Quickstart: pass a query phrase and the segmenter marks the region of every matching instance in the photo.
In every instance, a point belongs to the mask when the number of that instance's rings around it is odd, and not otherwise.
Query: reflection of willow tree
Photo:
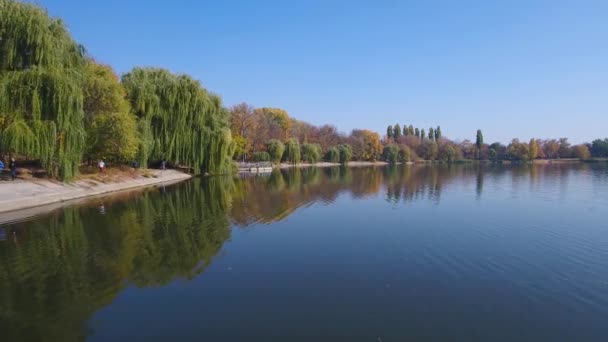
[[[149,192],[133,200],[106,205],[106,215],[100,215],[95,208],[67,208],[48,217],[16,228],[14,238],[0,245],[0,327],[3,331],[3,341],[83,341],[87,334],[84,323],[98,309],[110,303],[120,290],[130,282],[138,286],[147,286],[165,284],[177,278],[191,278],[205,269],[230,235],[227,212],[230,208],[232,189],[232,178],[213,178],[185,183],[165,193]]]

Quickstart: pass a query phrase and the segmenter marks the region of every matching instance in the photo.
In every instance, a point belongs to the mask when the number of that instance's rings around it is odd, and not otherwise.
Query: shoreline
[[[315,164],[307,163],[300,163],[295,165],[286,163],[282,163],[274,167],[276,168],[285,169],[290,168],[294,168],[317,167],[330,167],[343,166],[350,167],[373,166],[385,166],[390,164],[382,161],[371,162],[363,161],[352,161],[344,165],[339,163],[323,162],[319,162]]]
[[[0,200],[0,221],[4,221],[2,216],[11,212],[54,204],[128,190],[166,183],[174,183],[192,178],[192,175],[173,170],[149,170],[151,177],[140,176],[133,178],[105,183],[96,180],[88,179],[78,180],[68,184],[46,180],[30,180],[4,181],[0,182],[0,192],[3,196]]]
[[[601,163],[608,162],[608,158],[596,158],[583,159],[576,158],[536,159],[532,161],[525,161],[503,160],[496,162],[489,160],[459,160],[452,163],[445,163],[436,161],[422,160],[414,162],[398,162],[391,165],[444,165],[451,164],[457,165],[460,164],[490,164],[513,165],[525,165],[523,164],[534,165],[563,164],[586,163]],[[313,167],[338,167],[342,166],[347,167],[386,166],[390,165],[391,163],[380,161],[371,162],[367,161],[352,161],[345,165],[339,163],[325,162],[319,162],[315,164],[307,163],[292,164],[286,163],[282,163],[269,166],[261,166],[257,169],[254,165],[257,163],[246,163],[250,166],[237,169],[237,173],[259,173],[270,172],[276,169],[304,168]]]

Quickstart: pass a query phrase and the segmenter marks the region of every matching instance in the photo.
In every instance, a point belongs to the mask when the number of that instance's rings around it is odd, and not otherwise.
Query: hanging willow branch
[[[224,173],[230,170],[233,145],[228,123],[229,113],[222,105],[219,97],[209,93],[196,81],[186,75],[175,75],[163,69],[143,68],[137,68],[123,76],[122,81],[134,111],[139,118],[139,127],[141,142],[139,156],[141,165],[147,165],[149,160],[166,159],[174,163],[193,169],[195,173]]]
[[[84,49],[71,38],[61,21],[50,18],[45,11],[35,6],[10,0],[0,0],[0,113],[3,117],[1,152],[25,155],[39,159],[50,175],[56,175],[68,180],[77,174],[85,143],[82,83],[86,58]]]

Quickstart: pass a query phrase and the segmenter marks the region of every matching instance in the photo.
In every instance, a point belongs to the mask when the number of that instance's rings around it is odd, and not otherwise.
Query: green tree
[[[233,159],[241,159],[242,157],[243,161],[246,158],[249,151],[249,143],[246,138],[240,135],[233,135],[234,148]]]
[[[402,134],[400,125],[399,124],[395,124],[393,130],[393,135],[395,139],[396,139],[400,138]]]
[[[495,161],[498,159],[498,155],[496,149],[492,148],[490,148],[489,151],[489,156],[490,160]]]
[[[455,161],[457,157],[457,152],[455,148],[450,144],[446,144],[440,148],[439,155],[439,159],[444,162],[451,163]]]
[[[596,139],[592,141],[592,145],[591,150],[592,156],[597,157],[608,157],[608,138],[604,139]]]
[[[51,176],[58,176],[66,180],[72,179],[78,172],[79,166],[86,147],[86,135],[84,126],[83,93],[84,78],[87,59],[84,48],[73,40],[61,20],[49,17],[46,11],[34,5],[10,0],[1,0],[0,5],[0,120],[2,124],[0,153],[22,155],[39,159],[42,165]]]
[[[533,160],[537,158],[539,148],[536,140],[532,138],[529,143],[528,146],[528,160]]]
[[[409,136],[410,134],[410,132],[407,126],[408,125],[403,125],[403,135],[405,136]]]
[[[146,166],[149,160],[157,160],[163,158],[193,170],[195,174],[204,173],[218,174],[232,171],[232,158],[234,146],[230,129],[229,111],[222,106],[220,97],[206,91],[199,82],[186,75],[175,75],[164,69],[148,68],[136,68],[123,76],[122,80],[133,110],[139,119],[140,135],[142,139],[140,158],[140,165]]]
[[[383,159],[387,162],[394,164],[398,161],[399,157],[399,149],[397,145],[393,144],[389,144],[384,147],[383,152]]]
[[[440,126],[436,126],[438,127],[435,130],[435,140],[438,141],[442,138],[442,135]]]
[[[420,134],[420,139],[423,140],[426,138],[426,134],[424,129],[421,129]]]
[[[389,125],[387,128],[387,138],[389,139],[393,138],[393,126]]]
[[[351,159],[353,154],[351,146],[347,144],[343,144],[339,146],[340,159],[340,163],[344,165],[348,164],[348,163]]]
[[[93,120],[88,130],[88,140],[90,144],[89,157],[93,159],[105,159],[117,162],[131,160],[135,158],[137,154],[140,142],[137,136],[137,124],[135,119],[129,112],[119,112],[117,113],[112,113],[96,116]]]
[[[300,146],[299,142],[295,139],[288,139],[285,145],[285,151],[283,156],[283,160],[294,165],[298,164],[300,162],[301,158]]]
[[[301,145],[301,155],[303,160],[307,162],[312,164],[316,164],[321,158],[321,148],[318,144],[314,144],[306,143]]]
[[[428,136],[429,140],[435,140],[435,133],[434,128],[430,127],[432,128],[429,128]]]
[[[568,141],[568,138],[560,138],[559,141],[559,148],[558,152],[560,158],[568,158],[572,156],[572,152],[571,145]]]
[[[477,131],[476,137],[476,141],[475,146],[476,144],[476,149],[477,159],[480,159],[481,157],[481,150],[483,146],[483,142],[484,143],[482,131],[479,128]]]
[[[260,152],[255,152],[252,157],[252,160],[256,162],[267,162],[271,160],[270,154],[268,152],[264,151]]]
[[[529,147],[527,143],[523,143],[521,142],[517,139],[513,139],[511,143],[509,145],[507,149],[507,152],[512,159],[518,160],[525,161],[529,160]]]
[[[329,148],[326,154],[325,159],[328,162],[335,163],[339,163],[340,161],[340,150],[336,147],[333,147]]]
[[[409,135],[413,135],[411,136],[415,135],[415,131],[413,125],[409,125],[408,129],[409,133]]]
[[[131,109],[124,89],[120,83],[118,77],[110,67],[89,61],[86,67],[86,76],[84,84],[84,100],[85,126],[87,134],[87,143],[86,158],[91,159],[108,159],[116,162],[133,160],[136,156],[140,143],[137,126],[136,117],[131,113]]]
[[[412,156],[411,149],[406,145],[400,145],[399,148],[399,158],[398,156],[399,161],[404,163],[409,162],[412,160]]]
[[[275,139],[271,139],[271,140],[267,142],[267,152],[269,153],[270,157],[270,161],[271,161],[276,164],[280,162],[282,158],[285,151],[285,145],[280,141]]]
[[[420,130],[417,128],[415,128],[415,133],[414,135],[418,138],[420,138]]]

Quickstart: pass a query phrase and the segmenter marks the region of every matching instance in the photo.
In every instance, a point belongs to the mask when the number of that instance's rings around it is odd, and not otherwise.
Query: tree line
[[[190,76],[175,74],[160,68],[136,68],[119,78],[109,66],[98,63],[86,53],[86,49],[72,38],[60,19],[51,18],[45,10],[37,6],[12,0],[0,0],[0,154],[38,160],[49,175],[68,180],[77,175],[83,162],[102,158],[112,162],[135,162],[144,167],[150,163],[164,159],[197,173],[221,173],[230,170],[234,145],[230,131],[229,111],[222,105],[220,97],[208,91]]]
[[[132,163],[145,167],[163,160],[196,173],[225,174],[233,169],[233,161],[304,162],[315,163],[322,160],[344,164],[352,160],[368,161],[407,162],[422,160],[452,162],[465,159],[514,160],[524,161],[539,158],[608,157],[608,140],[596,140],[589,144],[571,146],[566,139],[520,141],[516,139],[506,146],[499,143],[486,144],[479,129],[474,143],[470,141],[455,142],[445,137],[440,126],[424,128],[398,124],[388,126],[385,137],[366,129],[356,129],[347,134],[341,133],[332,125],[317,126],[292,118],[285,110],[271,107],[256,108],[244,103],[226,109],[220,97],[204,88],[198,81],[187,75],[172,73],[162,68],[136,67],[120,77],[109,66],[99,63],[88,55],[85,48],[73,39],[60,19],[51,18],[45,10],[37,6],[12,0],[0,0],[0,157],[15,156],[38,161],[50,176],[68,180],[74,178],[82,165],[100,159],[115,163]]]

